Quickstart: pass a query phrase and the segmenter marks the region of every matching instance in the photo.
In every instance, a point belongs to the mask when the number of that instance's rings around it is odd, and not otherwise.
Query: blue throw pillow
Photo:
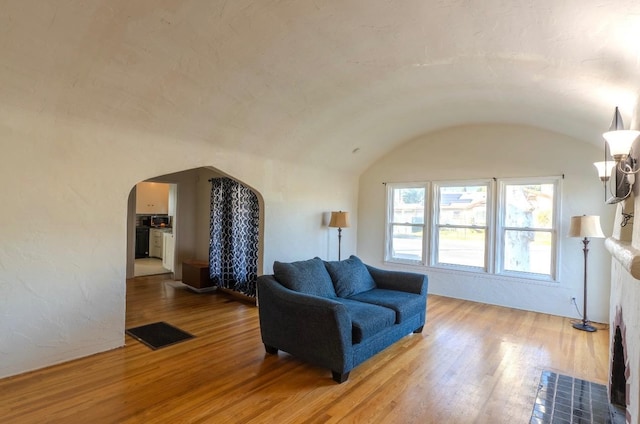
[[[319,258],[314,258],[309,260],[289,263],[284,263],[275,261],[273,266],[274,272],[274,276],[281,284],[289,289],[299,292],[324,297],[336,297],[336,293],[331,279],[324,265],[323,261]]]
[[[375,282],[363,262],[358,257],[351,255],[348,259],[341,261],[324,262],[333,283],[336,294],[340,297],[347,297],[376,288]]]

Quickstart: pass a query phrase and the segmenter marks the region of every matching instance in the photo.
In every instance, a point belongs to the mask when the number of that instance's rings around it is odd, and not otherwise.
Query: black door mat
[[[584,424],[615,424],[619,422],[620,417],[609,403],[606,386],[599,384],[548,371],[543,371],[541,377],[536,400],[534,406],[530,424],[554,423],[569,424],[579,423]]]
[[[126,333],[154,350],[168,346],[193,338],[194,336],[165,322],[157,322],[137,327],[128,329],[127,328]]]

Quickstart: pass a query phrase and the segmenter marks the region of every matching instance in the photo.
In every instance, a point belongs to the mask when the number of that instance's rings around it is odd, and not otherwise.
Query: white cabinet
[[[163,235],[163,267],[167,269],[172,272],[174,271],[174,249],[175,251],[174,235],[173,233],[165,232]]]
[[[149,182],[141,182],[136,185],[136,214],[167,214],[169,209],[169,184]]]
[[[163,241],[164,230],[152,228],[150,231],[149,244],[149,256],[152,257],[163,258]]]

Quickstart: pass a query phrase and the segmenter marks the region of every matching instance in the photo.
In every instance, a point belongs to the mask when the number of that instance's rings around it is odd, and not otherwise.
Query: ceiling
[[[531,125],[571,136],[599,146],[602,132],[607,129],[615,106],[619,105],[628,126],[636,102],[640,80],[640,3],[636,0],[306,0],[273,1],[155,0],[66,0],[45,2],[38,0],[0,1],[0,107],[159,134],[178,140],[198,140],[267,157],[309,162],[345,171],[360,172],[378,158],[416,136],[453,126],[475,123],[499,123]]]

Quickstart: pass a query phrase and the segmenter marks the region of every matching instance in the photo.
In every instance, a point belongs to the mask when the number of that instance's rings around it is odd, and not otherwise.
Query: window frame
[[[473,180],[441,181],[433,183],[431,204],[432,216],[431,228],[429,265],[435,268],[455,269],[481,273],[488,273],[492,270],[493,254],[492,244],[493,240],[493,195],[493,180],[487,179],[477,179]],[[462,186],[486,186],[486,200],[485,205],[486,211],[485,222],[485,226],[465,225],[444,225],[439,223],[439,219],[441,214],[440,207],[440,193],[442,188],[447,187],[459,187]],[[484,263],[482,267],[459,264],[452,264],[444,262],[439,262],[439,232],[440,228],[467,228],[472,229],[483,228],[485,232],[484,255]]]
[[[431,184],[428,182],[414,182],[410,183],[386,183],[387,193],[387,206],[385,224],[385,235],[386,239],[384,256],[385,262],[425,266],[428,255],[428,241],[430,238],[429,225],[428,225],[430,217],[428,204],[430,197],[430,190]],[[404,189],[410,189],[413,188],[421,188],[425,190],[424,197],[423,220],[422,224],[401,223],[391,222],[394,215],[394,194],[395,190]],[[416,260],[394,257],[393,254],[393,231],[395,226],[399,226],[422,227],[422,254],[420,259]]]
[[[532,177],[530,178],[505,178],[497,180],[498,200],[496,219],[495,268],[495,274],[499,275],[545,281],[558,282],[559,242],[559,237],[558,239],[561,208],[561,189],[562,177]],[[551,228],[521,227],[505,226],[506,214],[506,187],[509,185],[542,185],[545,184],[551,184],[554,186]],[[549,274],[510,270],[505,269],[505,254],[506,250],[505,241],[505,235],[507,231],[523,231],[542,232],[549,233],[551,237],[550,270]]]
[[[481,179],[386,183],[386,201],[384,263],[417,266],[455,271],[464,271],[479,274],[555,283],[559,281],[560,244],[562,188],[563,176],[549,176],[545,177],[529,177]],[[526,230],[548,232],[551,236],[550,274],[505,270],[505,233],[510,230],[524,230],[520,227],[508,227],[504,225],[506,216],[506,186],[519,184],[526,185],[553,184],[554,187],[551,228],[527,228]],[[487,186],[485,237],[485,260],[484,267],[443,263],[438,263],[439,233],[439,196],[441,187],[464,186],[477,186],[482,184]],[[394,216],[394,202],[393,195],[397,189],[423,188],[425,192],[423,224],[399,223],[391,221]],[[393,231],[396,224],[422,228],[422,257],[417,260],[393,257]],[[473,228],[473,226],[462,225],[466,228]]]

